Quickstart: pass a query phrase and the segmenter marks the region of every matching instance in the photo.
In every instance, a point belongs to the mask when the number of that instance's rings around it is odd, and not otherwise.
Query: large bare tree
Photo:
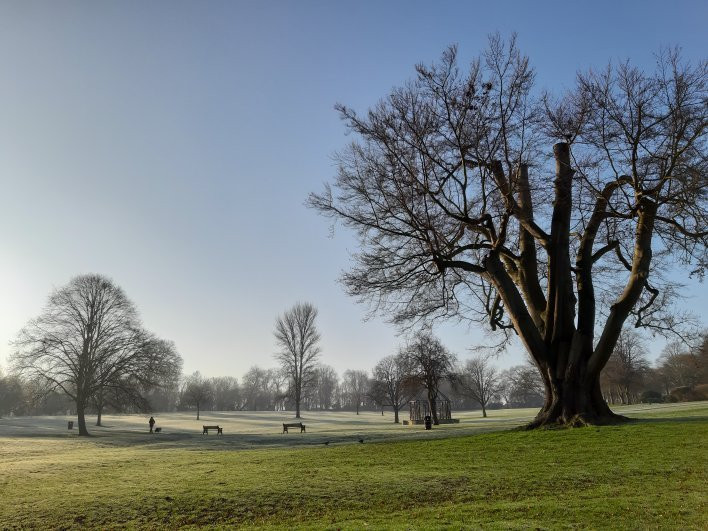
[[[522,365],[518,365],[502,371],[501,376],[500,394],[506,406],[507,407],[516,408],[537,407],[543,403],[544,399],[544,385],[543,380],[535,365],[529,362]]]
[[[682,323],[682,314],[669,306],[676,289],[661,271],[680,264],[699,276],[705,270],[707,237],[706,178],[707,64],[686,65],[675,52],[660,53],[656,72],[648,75],[626,63],[578,76],[577,87],[555,99],[549,96],[533,99],[533,70],[512,39],[508,44],[493,36],[488,50],[463,72],[458,68],[455,47],[448,49],[438,64],[417,67],[417,77],[360,116],[341,104],[338,112],[358,139],[339,155],[339,172],[334,186],[310,197],[310,206],[356,230],[361,248],[355,267],[342,278],[349,293],[405,325],[423,318],[451,316],[486,321],[494,332],[515,332],[544,379],[546,402],[531,427],[552,423],[572,424],[609,423],[623,420],[609,409],[601,394],[599,378],[626,321],[666,333]]]
[[[204,407],[213,403],[215,395],[212,381],[202,376],[200,372],[196,371],[191,375],[185,378],[183,383],[181,401],[184,405],[196,407],[196,420],[200,420],[200,414]]]
[[[328,410],[332,408],[339,379],[337,373],[333,367],[325,365],[318,365],[315,370],[315,376],[314,389],[312,393],[312,404],[314,408]]]
[[[383,406],[391,406],[394,412],[394,423],[399,423],[399,411],[411,398],[413,393],[412,376],[414,372],[411,359],[404,351],[394,355],[386,356],[378,362],[373,370],[374,381],[373,385],[377,399]]]
[[[147,388],[163,384],[166,377],[179,371],[181,359],[172,348],[166,348],[148,333],[143,330],[135,307],[122,290],[109,279],[99,275],[89,274],[75,277],[65,286],[54,291],[41,315],[28,323],[20,332],[14,343],[15,351],[12,357],[13,366],[17,373],[40,382],[47,392],[58,388],[76,402],[79,435],[88,435],[85,418],[87,408],[110,395],[138,398]]]
[[[486,407],[493,398],[499,394],[501,383],[500,375],[496,368],[492,363],[488,355],[477,355],[467,361],[461,371],[457,374],[454,382],[456,387],[462,392],[462,394],[471,398],[481,405],[483,417],[487,417]]]
[[[357,416],[359,411],[369,394],[370,384],[369,378],[365,370],[346,370],[343,375],[342,384],[345,394],[351,406],[355,408]]]
[[[624,329],[620,335],[609,359],[601,374],[601,383],[604,389],[604,395],[610,398],[610,402],[626,404],[638,403],[642,389],[644,378],[648,371],[649,365],[646,356],[646,348],[642,339],[634,330]]]
[[[292,391],[296,409],[296,418],[300,418],[300,409],[303,392],[312,381],[320,351],[319,343],[320,337],[316,324],[317,310],[312,303],[298,303],[276,319],[275,336],[277,346],[281,349],[275,356],[292,381]]]
[[[453,369],[455,362],[455,356],[447,350],[437,337],[425,331],[417,332],[413,339],[405,348],[405,354],[408,358],[412,377],[418,386],[425,389],[433,423],[439,426],[439,420],[437,404],[440,388],[442,381],[453,379]]]

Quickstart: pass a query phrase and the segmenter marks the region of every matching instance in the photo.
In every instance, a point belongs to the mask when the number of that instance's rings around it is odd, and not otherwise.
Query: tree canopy
[[[493,36],[488,49],[464,71],[458,67],[456,47],[448,48],[436,65],[416,67],[417,77],[391,93],[362,116],[342,104],[336,108],[357,139],[338,155],[338,174],[334,185],[310,197],[310,206],[355,230],[361,243],[355,266],[342,277],[348,293],[384,312],[402,327],[423,319],[452,316],[487,322],[492,331],[516,334],[543,376],[547,400],[534,425],[549,423],[601,423],[621,420],[609,410],[600,392],[599,377],[626,321],[665,333],[678,330],[684,319],[670,304],[677,291],[675,280],[664,272],[679,263],[692,275],[704,275],[708,229],[706,172],[707,64],[686,65],[675,50],[658,54],[656,72],[648,74],[626,63],[578,75],[575,88],[557,96],[532,92],[534,74],[527,57],[521,54],[513,37],[509,42]]]
[[[316,324],[318,311],[312,303],[298,303],[276,319],[274,334],[279,351],[275,356],[291,380],[292,386],[291,391],[296,405],[296,418],[300,418],[300,407],[304,392],[314,379],[316,365],[320,352],[319,342],[321,337]]]
[[[14,343],[15,349],[12,359],[14,369],[20,374],[38,382],[45,392],[59,389],[76,402],[79,434],[88,435],[85,422],[85,412],[91,402],[103,404],[105,400],[129,401],[145,408],[144,393],[151,387],[167,384],[175,380],[181,371],[182,360],[172,343],[157,339],[142,327],[136,308],[121,288],[108,278],[98,275],[90,274],[75,277],[67,285],[56,290],[50,295],[45,310],[22,329]]]

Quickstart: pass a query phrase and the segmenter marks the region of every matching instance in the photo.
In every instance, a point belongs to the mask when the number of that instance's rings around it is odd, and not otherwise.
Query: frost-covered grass
[[[394,425],[392,412],[386,411],[383,417],[380,412],[362,411],[358,416],[353,412],[303,412],[300,421],[306,425],[306,435],[292,428],[288,434],[282,434],[282,424],[296,421],[292,412],[202,412],[198,421],[195,413],[154,414],[157,426],[162,428],[162,433],[150,435],[148,427],[149,415],[104,415],[101,427],[94,426],[95,418],[87,418],[88,428],[96,443],[106,445],[156,444],[160,446],[238,448],[311,445],[327,442],[334,444],[346,443],[363,439],[369,441],[404,440],[424,436],[428,438],[448,437],[516,427],[529,421],[537,413],[536,409],[493,410],[485,420],[478,411],[456,413],[454,417],[460,419],[461,423],[436,426],[432,432],[425,433],[423,426]],[[0,419],[0,436],[79,438],[76,423],[73,431],[67,431],[67,422],[76,418],[44,416]],[[202,425],[218,425],[223,427],[223,436],[210,432],[208,436],[202,435]],[[405,418],[403,411],[400,419]]]
[[[66,430],[66,418],[45,417],[0,419],[0,527],[173,527],[182,525],[344,528],[535,527],[642,528],[707,528],[708,403],[633,406],[616,410],[641,420],[623,426],[526,432],[505,430],[529,421],[534,410],[491,411],[489,419],[481,419],[478,412],[460,413],[461,424],[437,427],[430,433],[419,427],[394,426],[388,412],[384,418],[374,413],[304,413],[308,433],[280,434],[281,424],[293,417],[280,413],[204,413],[200,422],[187,413],[155,416],[164,433],[150,436],[144,416],[105,416],[106,428],[92,428],[95,437],[81,438]],[[201,436],[201,424],[224,425],[225,436]]]

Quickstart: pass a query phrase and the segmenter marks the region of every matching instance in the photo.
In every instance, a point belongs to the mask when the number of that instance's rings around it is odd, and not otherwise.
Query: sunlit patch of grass
[[[438,431],[432,434],[398,427],[398,432],[424,438],[399,442],[392,440],[395,429],[380,442],[356,443],[350,435],[336,444],[242,450],[223,439],[193,437],[161,443],[128,437],[122,444],[109,445],[110,435],[87,439],[72,437],[22,438],[15,436],[0,437],[0,520],[5,527],[105,527],[172,528],[182,525],[327,528],[411,528],[470,527],[695,528],[708,528],[708,447],[708,403],[654,408],[634,407],[633,416],[647,420],[620,426],[546,431],[501,431],[466,436],[464,430]],[[443,433],[458,437],[425,439]]]

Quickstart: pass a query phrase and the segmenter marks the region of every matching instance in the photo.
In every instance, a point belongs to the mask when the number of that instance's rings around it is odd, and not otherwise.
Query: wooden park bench
[[[288,433],[288,428],[300,428],[300,432],[302,433],[306,431],[305,429],[305,425],[300,422],[296,423],[283,423],[283,433]]]
[[[212,426],[203,425],[203,434],[208,434],[209,430],[217,430],[217,435],[219,434],[223,434],[223,428],[217,425],[210,425]]]

